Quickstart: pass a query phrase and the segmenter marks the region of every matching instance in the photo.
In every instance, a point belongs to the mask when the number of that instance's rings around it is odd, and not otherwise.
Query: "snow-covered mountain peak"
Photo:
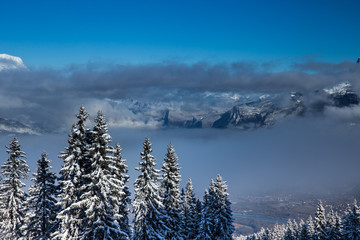
[[[345,82],[337,85],[333,87],[328,89],[324,89],[324,92],[329,95],[327,96],[334,101],[335,106],[340,107],[346,107],[354,105],[358,105],[360,103],[360,99],[358,95],[353,91],[351,83]]]
[[[331,95],[338,94],[338,95],[342,95],[346,94],[350,92],[352,92],[352,85],[350,83],[346,82],[342,83],[341,83],[331,88],[325,89],[323,90],[327,93]]]
[[[27,69],[22,60],[20,57],[13,56],[6,54],[0,54],[0,71],[7,70],[23,70]]]

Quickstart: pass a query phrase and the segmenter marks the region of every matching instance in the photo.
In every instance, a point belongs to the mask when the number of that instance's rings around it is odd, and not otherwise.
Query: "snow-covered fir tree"
[[[288,220],[288,222],[286,226],[284,237],[284,240],[295,240],[297,239],[296,235],[296,231],[295,226],[291,220]]]
[[[309,238],[312,239],[313,239],[315,233],[315,229],[314,222],[311,216],[310,215],[306,222],[308,233]]]
[[[301,219],[299,226],[300,233],[299,234],[299,238],[297,239],[302,240],[307,240],[311,238],[311,236],[309,236],[308,224],[306,223]]]
[[[215,197],[214,182],[212,179],[211,182],[209,189],[206,189],[205,192],[201,208],[201,220],[198,235],[195,240],[209,240],[214,239],[213,236],[214,223],[213,206],[214,199]]]
[[[57,221],[56,218],[59,208],[56,204],[57,202],[56,197],[57,193],[56,178],[55,174],[51,172],[50,160],[47,157],[47,153],[43,152],[37,163],[37,173],[34,173],[32,180],[35,183],[28,189],[29,196],[27,202],[28,211],[26,215],[26,225],[24,226],[26,239],[50,239],[51,234],[56,230]]]
[[[202,215],[203,205],[200,199],[196,199],[195,220],[197,226],[196,233],[197,234],[196,237],[200,234],[201,223],[202,219]]]
[[[343,239],[342,238],[341,234],[342,230],[341,228],[341,224],[339,221],[339,217],[334,212],[331,206],[329,214],[327,215],[326,234],[326,239],[331,240]]]
[[[122,192],[120,198],[118,198],[117,194],[112,195],[110,199],[116,207],[116,218],[121,231],[124,233],[125,239],[130,239],[131,235],[131,230],[129,220],[129,206],[131,203],[129,186],[128,188],[127,184],[129,181],[128,170],[128,166],[126,165],[126,161],[122,156],[121,152],[122,150],[118,142],[117,144],[116,142],[113,154],[114,154],[114,163],[113,172],[115,173],[115,177],[120,180],[122,187]]]
[[[298,223],[297,224],[296,220],[293,220],[293,227],[295,231],[295,235],[296,239],[298,239],[300,234],[300,227]]]
[[[343,219],[343,239],[356,240],[354,239],[359,240],[360,238],[360,212],[356,200],[355,200],[352,207],[348,206],[345,212],[345,215]]]
[[[163,176],[162,178],[161,191],[163,199],[163,203],[166,216],[165,223],[168,228],[164,237],[168,240],[179,240],[183,239],[181,225],[182,222],[181,205],[180,187],[179,187],[181,179],[180,170],[178,162],[178,158],[175,152],[174,146],[170,143],[168,146],[166,155],[163,162],[162,167]]]
[[[59,157],[63,159],[64,164],[60,171],[60,184],[59,205],[61,210],[57,217],[59,220],[59,228],[53,235],[54,239],[74,240],[79,238],[84,229],[84,223],[85,215],[80,215],[85,212],[80,208],[79,204],[81,191],[80,188],[84,183],[83,175],[86,171],[84,167],[89,165],[87,162],[88,153],[87,134],[87,130],[85,126],[85,122],[88,118],[88,114],[82,105],[77,116],[78,122],[73,125],[68,140],[68,147],[65,148],[66,151],[62,153]]]
[[[199,222],[198,214],[197,209],[197,200],[195,197],[194,191],[191,178],[189,178],[187,183],[186,185],[186,189],[184,194],[183,211],[184,220],[184,224],[183,228],[184,238],[190,240],[195,239],[198,234]]]
[[[121,231],[115,216],[119,205],[114,199],[122,200],[124,194],[123,192],[124,184],[118,176],[118,171],[115,158],[111,154],[114,152],[112,147],[108,144],[111,142],[111,137],[108,133],[108,128],[104,117],[101,111],[99,111],[95,120],[95,125],[93,131],[91,131],[92,141],[89,147],[89,159],[90,167],[84,176],[85,179],[92,179],[88,182],[84,182],[80,189],[81,192],[79,204],[80,209],[84,209],[86,218],[84,221],[86,222],[84,231],[81,235],[81,239],[103,240],[128,239],[128,235]]]
[[[272,235],[270,229],[268,228],[262,228],[260,231],[260,232],[257,237],[262,240],[270,240],[272,239]]]
[[[281,225],[277,223],[274,226],[274,228],[272,234],[272,239],[277,240],[282,240],[284,237],[284,231],[285,233],[284,225]]]
[[[231,203],[228,196],[226,183],[222,179],[221,175],[217,175],[216,181],[212,180],[209,187],[205,192],[202,210],[202,217],[199,232],[197,239],[214,239],[224,240],[233,239],[232,234],[234,231],[232,212],[230,207]]]
[[[215,189],[214,216],[215,217],[214,222],[214,226],[213,235],[214,239],[225,240],[232,239],[232,235],[235,229],[233,223],[233,219],[231,207],[231,203],[229,199],[229,195],[227,191],[227,186],[220,175],[218,175],[214,184]]]
[[[316,240],[321,240],[326,239],[326,223],[325,210],[323,206],[321,201],[319,201],[317,208],[316,215],[315,213],[314,226],[315,227],[314,238]]]
[[[133,239],[136,240],[165,239],[166,226],[164,221],[165,219],[163,207],[163,200],[160,195],[159,178],[159,174],[160,170],[155,169],[156,164],[155,159],[151,154],[152,150],[152,145],[149,138],[146,137],[143,146],[143,152],[140,153],[141,157],[141,161],[139,163],[140,167],[135,168],[141,173],[135,181],[134,186],[135,198],[133,203],[134,213],[135,214],[134,223]]]
[[[336,218],[335,230],[334,239],[343,239],[343,226],[341,218],[338,214],[339,213],[335,212],[335,220]]]
[[[29,168],[26,162],[26,157],[25,152],[23,152],[16,137],[14,137],[6,148],[9,156],[5,163],[1,166],[2,170],[2,181],[0,187],[0,236],[4,239],[18,239],[22,237],[23,233],[22,231],[23,227],[26,208],[26,195],[22,189],[26,185],[21,181],[28,178]]]

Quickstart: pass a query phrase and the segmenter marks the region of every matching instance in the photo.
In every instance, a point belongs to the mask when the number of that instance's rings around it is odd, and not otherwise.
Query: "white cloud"
[[[7,70],[26,70],[27,68],[24,64],[21,58],[14,56],[13,56],[6,54],[0,54],[0,71]]]

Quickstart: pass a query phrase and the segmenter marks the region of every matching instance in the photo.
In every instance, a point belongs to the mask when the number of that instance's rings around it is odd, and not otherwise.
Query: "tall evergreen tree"
[[[163,174],[162,183],[162,191],[163,203],[166,216],[165,224],[169,228],[166,232],[165,238],[168,240],[179,240],[183,239],[182,234],[181,227],[182,217],[180,208],[181,204],[180,187],[179,187],[181,179],[180,170],[178,166],[178,158],[175,152],[174,146],[170,143],[168,146],[166,156],[163,163],[162,170]]]
[[[165,239],[165,228],[163,206],[163,200],[160,194],[158,182],[159,178],[159,170],[155,169],[156,164],[155,159],[151,154],[152,150],[152,144],[147,136],[143,145],[143,152],[141,152],[141,160],[139,163],[140,166],[135,169],[141,172],[134,184],[135,198],[133,204],[134,212],[135,216],[134,221],[134,226],[133,239],[136,240]]]
[[[61,210],[57,217],[59,220],[59,228],[53,235],[54,239],[78,240],[84,229],[84,218],[85,220],[84,210],[79,205],[80,197],[81,193],[80,188],[84,183],[83,173],[89,172],[84,168],[89,168],[87,159],[88,155],[88,145],[87,140],[88,136],[86,126],[85,128],[85,123],[88,117],[88,114],[82,105],[77,116],[78,122],[72,126],[71,133],[69,136],[68,141],[69,146],[64,149],[67,150],[58,157],[63,158],[64,164],[60,171],[60,184],[59,205]]]
[[[28,211],[27,215],[26,234],[26,239],[50,239],[50,235],[56,230],[56,226],[57,222],[56,218],[59,208],[56,204],[57,202],[56,197],[57,193],[56,178],[55,174],[51,172],[50,162],[47,158],[47,153],[43,152],[40,158],[37,163],[37,173],[32,174],[35,177],[31,180],[35,183],[29,189],[29,197],[27,203]]]
[[[294,240],[298,239],[296,237],[296,230],[294,225],[293,222],[289,219],[287,224],[286,227],[284,236],[284,240]]]
[[[231,207],[231,203],[229,199],[229,195],[227,192],[227,186],[220,175],[218,175],[214,184],[215,189],[214,216],[215,216],[214,223],[214,230],[213,235],[214,239],[225,240],[232,239],[232,235],[235,229],[233,223],[233,219]]]
[[[116,142],[114,150],[114,163],[113,172],[115,173],[115,177],[120,180],[122,187],[122,194],[118,197],[116,193],[111,196],[111,200],[116,208],[116,218],[118,222],[120,229],[124,234],[125,239],[129,239],[131,236],[131,230],[129,220],[129,206],[131,203],[129,186],[128,188],[127,184],[129,180],[128,171],[128,167],[126,164],[126,160],[122,158],[121,152],[122,150],[118,142],[117,144]]]
[[[323,206],[321,201],[319,201],[316,212],[314,222],[315,229],[314,238],[316,240],[322,240],[326,239],[326,223],[325,210]]]
[[[267,227],[264,231],[264,233],[262,237],[262,240],[272,240],[272,233],[270,229],[268,228]]]
[[[213,237],[214,221],[213,204],[215,195],[214,185],[214,181],[212,179],[211,182],[209,189],[207,189],[206,188],[201,207],[201,219],[198,236],[197,235],[196,240],[209,240],[214,239]]]
[[[339,220],[339,217],[334,212],[332,208],[330,208],[330,211],[328,215],[327,215],[326,234],[326,239],[333,240],[342,239],[341,233],[342,229],[341,228],[341,224]]]
[[[218,175],[216,181],[212,180],[208,190],[205,193],[203,204],[202,213],[202,218],[200,228],[200,232],[197,239],[213,239],[224,240],[233,239],[232,234],[234,230],[232,212],[230,207],[231,203],[228,197],[229,195],[227,192],[227,186],[220,175]]]
[[[184,195],[183,212],[184,210],[183,216],[184,214],[184,238],[190,240],[195,239],[198,234],[199,222],[197,210],[197,200],[193,191],[193,187],[192,183],[191,178],[189,178],[187,183],[186,188]]]
[[[263,240],[263,239],[265,236],[265,228],[263,227],[262,226],[260,230],[257,234],[256,232],[255,239],[258,240]]]
[[[284,225],[279,225],[277,222],[274,226],[274,229],[272,235],[272,239],[277,240],[282,240],[284,237],[284,231],[285,233]]]
[[[306,240],[311,239],[309,235],[309,232],[307,223],[306,223],[302,220],[301,220],[299,225],[300,229],[299,236],[299,240]]]
[[[118,169],[114,169],[117,165],[114,157],[110,155],[114,152],[112,147],[108,144],[111,142],[111,137],[108,133],[107,125],[103,115],[100,110],[95,120],[95,125],[92,134],[92,141],[89,150],[89,159],[90,167],[84,176],[85,179],[92,179],[88,182],[84,182],[80,189],[81,193],[79,204],[80,208],[85,209],[86,222],[84,231],[81,235],[81,239],[103,240],[124,239],[128,238],[127,234],[123,233],[120,229],[118,223],[115,218],[116,211],[118,207],[118,203],[113,201],[116,199],[122,199],[124,186],[122,181],[117,177]]]
[[[25,161],[26,157],[25,152],[22,151],[20,146],[16,137],[14,137],[6,148],[9,156],[6,162],[1,166],[3,178],[0,187],[0,235],[5,239],[19,239],[22,235],[25,213],[26,195],[22,189],[26,185],[21,181],[28,178],[29,168]]]
[[[360,238],[360,212],[355,199],[352,209],[348,204],[347,210],[346,208],[345,215],[343,221],[343,235],[344,239],[355,240],[359,240]]]
[[[335,226],[335,239],[343,239],[343,228],[342,221],[337,212],[335,214],[336,223]]]
[[[203,204],[202,203],[200,200],[201,199],[196,199],[196,203],[195,216],[195,221],[197,226],[196,233],[197,234],[196,237],[199,236],[201,227],[202,217]]]
[[[298,223],[297,223],[295,219],[293,221],[293,227],[295,231],[295,235],[296,239],[298,239],[300,235],[300,227]]]
[[[315,234],[315,229],[314,222],[311,216],[310,215],[306,222],[307,227],[308,231],[308,235],[310,239],[313,239]]]

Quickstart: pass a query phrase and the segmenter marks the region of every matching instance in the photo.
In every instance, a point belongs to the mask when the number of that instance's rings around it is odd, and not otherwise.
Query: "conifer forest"
[[[64,161],[58,177],[53,171],[46,152],[42,153],[37,162],[37,172],[33,174],[32,184],[26,192],[24,182],[28,177],[30,170],[26,162],[26,153],[22,150],[18,139],[14,137],[6,148],[9,157],[2,165],[2,178],[0,188],[0,236],[4,239],[44,239],[98,240],[135,239],[139,240],[164,239],[231,239],[234,231],[233,220],[227,186],[220,175],[210,182],[202,200],[196,198],[191,179],[187,181],[185,189],[180,189],[181,174],[177,156],[174,147],[170,142],[161,169],[156,168],[155,158],[151,155],[152,145],[149,137],[145,138],[137,170],[139,174],[134,183],[134,196],[131,195],[127,165],[121,154],[122,150],[118,142],[111,146],[112,141],[104,115],[99,110],[92,129],[87,128],[88,114],[84,107],[80,107],[76,122],[71,129],[65,149],[58,157]]]

